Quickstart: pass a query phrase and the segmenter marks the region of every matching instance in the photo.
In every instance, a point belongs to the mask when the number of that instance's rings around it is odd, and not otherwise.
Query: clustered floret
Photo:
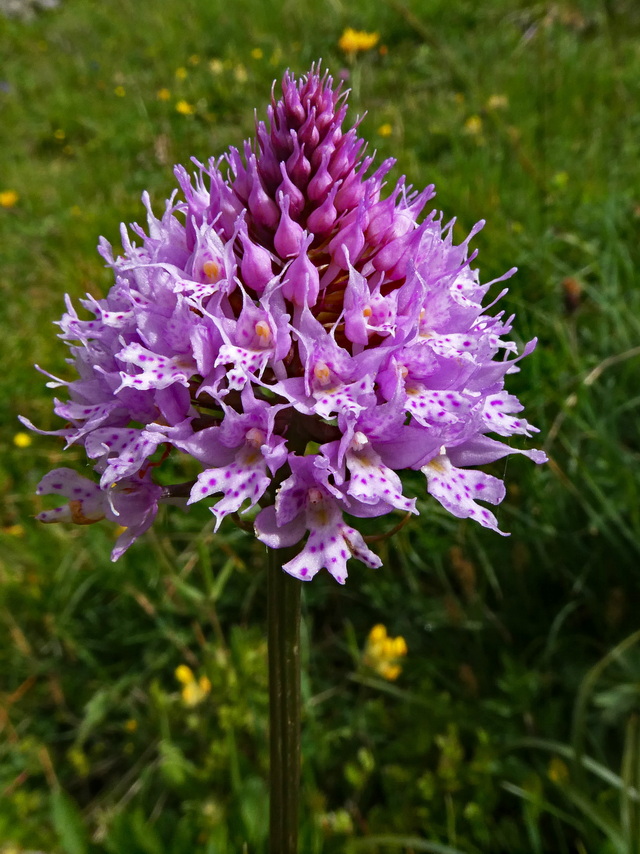
[[[70,401],[55,400],[55,412],[68,423],[53,433],[84,447],[101,479],[97,484],[64,467],[46,474],[37,491],[66,497],[68,504],[39,514],[40,520],[90,523],[105,517],[125,527],[112,552],[114,561],[153,523],[160,502],[183,497],[189,504],[218,498],[211,508],[218,527],[226,516],[261,506],[254,521],[256,536],[272,549],[300,544],[298,552],[283,568],[299,579],[309,580],[324,567],[342,584],[352,555],[373,568],[382,562],[344,517],[376,517],[398,510],[417,514],[415,499],[405,497],[398,470],[420,470],[426,475],[428,492],[456,517],[469,517],[498,532],[497,518],[477,501],[499,504],[506,492],[500,479],[472,468],[517,451],[488,436],[530,435],[535,429],[518,415],[523,406],[503,389],[506,374],[519,370],[516,362],[535,348],[531,340],[518,358],[515,343],[504,339],[513,318],[486,315],[481,303],[491,283],[481,285],[468,244],[482,223],[458,246],[435,210],[419,219],[434,187],[414,193],[402,177],[386,199],[381,195],[392,158],[368,175],[372,162],[355,127],[343,132],[347,94],[314,67],[301,81],[285,74],[279,101],[273,95],[266,122],[257,122],[256,140],[202,165],[192,178],[181,165],[174,170],[185,201],[172,195],[160,220],[153,215],[147,193],[148,228],[131,227],[143,243],[136,245],[122,226],[123,255],[115,256],[104,238],[98,247],[116,277],[106,298],[80,300],[93,319],[80,319],[69,299],[60,327],[79,377],[69,382],[50,375],[50,387],[67,386]],[[195,482],[161,486],[152,479],[169,453],[186,453],[203,467]],[[518,451],[541,463],[543,452]]]

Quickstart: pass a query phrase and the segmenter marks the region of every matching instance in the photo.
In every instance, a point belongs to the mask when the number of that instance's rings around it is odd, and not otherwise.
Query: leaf
[[[82,745],[92,730],[104,720],[109,712],[113,704],[112,690],[107,688],[101,688],[88,700],[85,706],[85,715],[78,728],[77,741],[79,745]]]
[[[165,780],[171,785],[175,787],[179,787],[185,783],[187,778],[196,774],[196,768],[194,764],[188,760],[178,746],[164,739],[159,745],[158,751],[161,763],[161,772]]]
[[[249,839],[254,843],[263,842],[266,838],[269,816],[269,796],[265,782],[259,777],[250,777],[243,782],[240,793],[240,807],[245,830]]]
[[[165,850],[163,843],[156,829],[150,824],[145,819],[142,809],[138,807],[133,812],[130,817],[130,825],[131,831],[141,852],[145,854],[164,854]]]
[[[87,854],[88,848],[88,836],[82,815],[74,800],[60,788],[52,791],[51,798],[52,820],[56,832],[65,854]]]

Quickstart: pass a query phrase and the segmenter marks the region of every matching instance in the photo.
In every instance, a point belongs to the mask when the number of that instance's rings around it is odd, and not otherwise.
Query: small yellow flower
[[[406,656],[408,651],[405,639],[401,636],[394,638],[389,637],[385,625],[377,624],[371,630],[368,636],[363,656],[363,663],[372,669],[384,678],[390,681],[395,681],[401,673],[402,669],[398,662],[402,657]]]
[[[200,62],[200,57],[197,55],[191,55],[188,59],[188,63],[193,66],[197,66]]]
[[[177,680],[182,683],[181,697],[186,706],[192,707],[198,704],[210,693],[212,686],[210,680],[205,676],[201,676],[197,681],[192,670],[186,665],[182,664],[177,667],[174,674]]]
[[[391,642],[390,648],[391,654],[397,658],[403,657],[407,655],[408,651],[407,645],[405,640],[401,635],[393,639],[389,639]]]
[[[176,669],[174,674],[177,680],[183,684],[186,685],[194,681],[195,677],[191,669],[187,665],[181,664]]]
[[[2,528],[2,532],[7,535],[14,537],[23,537],[25,532],[23,526],[17,523]]]
[[[55,139],[59,140],[63,140],[66,138],[66,134],[64,130],[61,128],[59,128],[54,131],[53,135]]]
[[[188,73],[187,69],[183,67],[180,67],[176,69],[175,73],[175,77],[179,80],[184,80],[188,77]]]
[[[338,42],[340,49],[352,56],[359,52],[370,50],[379,42],[379,33],[373,32],[358,31],[348,26],[344,31]]]
[[[262,49],[258,47],[255,48],[251,50],[251,55],[253,59],[258,60],[262,59],[264,54]]]
[[[17,192],[13,190],[6,190],[4,191],[0,191],[0,206],[5,208],[9,208],[14,206],[17,202],[19,200],[19,196]]]
[[[182,115],[189,116],[194,114],[196,110],[195,106],[194,106],[185,100],[179,100],[176,104],[176,111]]]
[[[552,757],[549,763],[547,771],[548,776],[551,781],[557,784],[561,784],[566,783],[569,777],[569,771],[567,766],[563,760],[558,757]]]
[[[125,97],[126,93],[126,89],[121,85],[117,86],[116,86],[114,90],[114,94],[118,97]]]
[[[134,719],[128,719],[124,724],[124,728],[127,732],[132,733],[136,731],[138,727],[138,721]]]
[[[479,136],[482,132],[483,126],[481,117],[477,115],[471,115],[466,121],[464,125],[465,132],[470,135],[475,136]]]
[[[223,63],[220,59],[215,58],[210,60],[209,64],[209,68],[212,73],[217,75],[221,74],[224,68]]]
[[[387,637],[387,631],[385,626],[381,624],[376,624],[371,630],[368,637],[368,644],[377,645],[384,642]]]
[[[389,123],[383,123],[377,130],[378,135],[383,137],[387,137],[391,136],[393,132],[393,126]]]
[[[248,79],[248,75],[245,66],[239,63],[234,69],[234,76],[235,80],[239,83],[245,83]]]
[[[32,443],[32,438],[30,434],[21,431],[16,433],[13,438],[13,442],[16,447],[21,448],[25,448],[29,447]]]
[[[170,90],[166,86],[157,91],[156,96],[158,100],[165,101],[169,100],[171,96]]]
[[[486,103],[487,110],[493,110],[506,109],[509,104],[508,97],[503,94],[494,94],[489,97]]]
[[[202,677],[196,682],[195,680],[184,685],[181,694],[184,704],[189,707],[194,707],[204,700],[206,696],[210,693],[211,687],[210,681],[206,677]]]

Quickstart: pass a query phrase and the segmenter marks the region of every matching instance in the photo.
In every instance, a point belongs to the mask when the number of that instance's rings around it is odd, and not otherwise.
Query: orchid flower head
[[[265,121],[257,121],[255,139],[197,167],[193,176],[181,165],[174,170],[179,187],[157,217],[146,193],[147,225],[122,228],[122,255],[102,239],[99,250],[114,273],[114,284],[104,298],[80,301],[88,319],[80,319],[70,299],[59,325],[77,376],[51,384],[68,388],[69,400],[55,400],[55,411],[66,425],[52,433],[84,448],[98,477],[92,482],[63,467],[44,475],[37,492],[67,499],[66,505],[40,513],[40,520],[89,523],[105,517],[125,528],[111,556],[116,559],[153,523],[159,503],[180,500],[210,506],[217,529],[226,517],[252,512],[256,536],[270,548],[297,547],[284,569],[303,581],[325,569],[342,584],[352,556],[374,568],[381,562],[352,523],[359,518],[417,512],[415,499],[403,493],[402,470],[422,471],[429,494],[451,513],[499,532],[497,519],[481,502],[497,505],[505,495],[502,481],[475,468],[515,451],[543,463],[542,451],[513,449],[499,440],[536,431],[520,415],[521,403],[504,389],[506,377],[536,344],[529,341],[520,357],[509,335],[512,319],[481,306],[490,285],[482,284],[468,243],[482,223],[460,245],[453,242],[452,228],[434,211],[423,213],[434,187],[413,193],[403,177],[385,194],[385,179],[394,162],[388,159],[374,172],[357,124],[345,130],[348,94],[316,65],[300,80],[286,72],[279,97],[273,92]],[[188,484],[161,485],[164,460],[182,455],[197,461],[202,471]]]

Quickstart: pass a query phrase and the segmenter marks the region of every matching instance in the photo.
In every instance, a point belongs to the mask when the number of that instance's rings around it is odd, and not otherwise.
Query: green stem
[[[282,570],[282,564],[290,557],[289,550],[269,550],[268,573],[268,639],[270,726],[270,821],[269,854],[298,854],[298,823],[300,772],[300,605],[301,583]]]

